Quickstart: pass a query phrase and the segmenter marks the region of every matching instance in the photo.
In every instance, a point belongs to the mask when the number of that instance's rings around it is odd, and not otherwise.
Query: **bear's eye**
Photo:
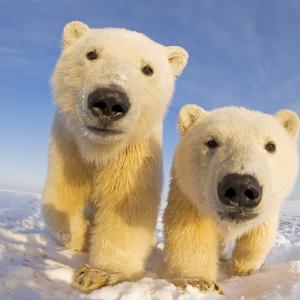
[[[98,56],[96,50],[95,50],[88,52],[86,55],[87,59],[92,60],[98,59],[97,58]]]
[[[219,146],[219,145],[216,140],[212,139],[206,142],[206,146],[211,149],[216,148]]]
[[[276,147],[275,143],[270,141],[271,142],[269,142],[265,144],[265,148],[268,152],[272,153],[276,152]]]
[[[142,67],[142,72],[147,76],[152,76],[154,72],[152,68],[152,66],[151,68],[148,64],[147,66]]]

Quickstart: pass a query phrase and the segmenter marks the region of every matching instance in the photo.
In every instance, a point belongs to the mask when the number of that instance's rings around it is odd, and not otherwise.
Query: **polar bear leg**
[[[191,224],[194,222],[184,224],[182,228],[175,227],[166,234],[166,246],[165,246],[167,266],[167,276],[177,287],[186,287],[187,284],[191,285],[201,290],[215,290],[221,293],[221,290],[215,282],[218,264],[217,238],[214,233],[215,229],[210,220],[203,219]]]
[[[58,130],[58,125],[55,124],[50,141],[49,150],[49,164],[47,180],[43,194],[42,207],[45,221],[48,227],[56,237],[59,242],[69,248],[76,250],[85,250],[87,245],[86,238],[89,222],[84,217],[85,206],[88,195],[90,180],[88,177],[88,172],[78,153],[62,130]]]
[[[215,223],[208,217],[201,216],[197,213],[196,208],[192,206],[180,190],[176,186],[175,180],[173,179],[169,196],[168,205],[164,217],[164,223],[165,227],[164,231],[165,241],[165,257],[167,265],[167,276],[177,287],[185,287],[189,284],[201,290],[215,290],[220,293],[223,293],[215,282],[218,265],[218,233]]]
[[[84,292],[88,292],[106,285],[112,285],[125,280],[135,280],[143,275],[146,259],[155,241],[155,230],[160,198],[161,180],[160,150],[153,151],[157,156],[149,156],[149,149],[142,145],[136,145],[126,149],[120,158],[109,163],[104,171],[100,172],[94,184],[106,187],[95,191],[93,200],[99,205],[95,214],[93,227],[89,241],[89,265],[81,267],[74,275],[73,286]]]
[[[89,257],[89,265],[82,266],[74,275],[73,282],[73,286],[83,292],[89,293],[95,289],[108,285],[113,285],[122,281],[130,281],[135,280],[142,276],[144,271],[144,264],[153,244],[155,240],[155,230],[156,214],[151,213],[151,209],[146,212],[145,206],[139,208],[137,203],[148,202],[158,202],[156,198],[154,201],[148,198],[134,201],[136,207],[122,208],[123,212],[119,210],[111,211],[99,210],[95,216],[95,222],[90,240]],[[127,215],[124,219],[123,213]]]
[[[220,262],[225,262],[227,260],[228,248],[229,243],[223,240],[219,244],[219,252],[218,250],[219,256],[218,254]]]
[[[126,224],[120,217],[114,216],[111,229],[99,222],[93,229],[93,233],[90,244],[90,252],[89,265],[81,267],[74,276],[73,286],[84,292],[89,292],[107,285],[112,285],[126,280],[129,281],[135,280],[143,275],[144,265],[154,240],[154,235],[145,228],[137,226],[137,227]]]
[[[267,221],[257,226],[244,235],[239,239],[237,241],[231,260],[231,266],[233,274],[240,276],[245,276],[250,274],[254,271],[260,268],[265,259],[266,256],[272,247],[276,236],[278,223],[278,214],[274,214],[276,215],[271,216]]]
[[[89,225],[89,221],[85,220],[83,214],[83,207],[78,206],[72,209],[63,201],[58,203],[55,201],[51,201],[51,203],[43,203],[43,212],[45,221],[48,227],[60,244],[61,244],[70,249],[80,251],[87,251],[87,236]],[[52,193],[52,198],[49,194],[49,198],[59,200],[66,199],[65,195],[60,194],[62,193]],[[70,202],[75,200],[68,195],[68,203],[72,203]]]

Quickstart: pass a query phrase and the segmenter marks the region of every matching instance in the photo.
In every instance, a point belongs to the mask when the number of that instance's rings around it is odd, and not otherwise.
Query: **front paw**
[[[75,271],[73,278],[73,287],[85,293],[89,293],[95,290],[105,286],[111,286],[123,281],[127,280],[125,276],[120,273],[114,272],[108,270],[102,269],[98,269],[89,265],[86,265]]]
[[[236,267],[233,271],[233,274],[236,276],[248,276],[254,273],[255,273],[256,269],[238,269]]]
[[[260,268],[260,264],[251,263],[247,262],[244,260],[232,260],[231,263],[230,268],[231,266],[231,273],[235,276],[246,276],[250,275],[254,273]]]
[[[188,278],[182,277],[184,278],[175,278],[171,280],[174,284],[174,285],[183,289],[184,289],[188,286],[186,285],[190,285],[198,289],[199,291],[204,292],[210,291],[219,293],[219,294],[223,295],[224,293],[222,289],[220,288],[218,284],[213,281],[202,279],[204,278]]]

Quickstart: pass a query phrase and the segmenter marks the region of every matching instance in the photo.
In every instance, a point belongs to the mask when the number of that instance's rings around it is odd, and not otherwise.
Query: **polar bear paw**
[[[231,273],[235,276],[248,276],[258,271],[261,265],[261,261],[255,261],[248,259],[248,261],[244,260],[233,259],[232,258],[230,268],[231,266]]]
[[[254,269],[237,269],[237,268],[233,270],[233,274],[234,276],[238,276],[242,277],[244,276],[248,276],[256,272],[258,270]]]
[[[202,279],[204,278],[176,278],[172,279],[172,281],[174,284],[174,285],[183,289],[184,289],[189,285],[198,289],[199,291],[204,292],[216,292],[222,295],[224,294],[224,291],[220,288],[218,284],[213,281]]]
[[[76,270],[73,276],[73,287],[85,293],[89,293],[95,290],[105,286],[111,286],[123,281],[127,280],[123,274],[117,272],[113,272],[108,270],[95,268],[89,265],[86,265]]]

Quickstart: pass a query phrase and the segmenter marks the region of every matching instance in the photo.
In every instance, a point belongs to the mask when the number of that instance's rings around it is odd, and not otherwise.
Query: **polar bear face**
[[[230,107],[223,108],[208,112],[195,105],[187,105],[180,110],[178,125],[181,135],[181,139],[175,153],[174,162],[174,173],[179,185],[187,196],[202,213],[207,213],[224,222],[247,222],[263,218],[276,210],[291,191],[296,179],[298,167],[298,160],[297,139],[299,124],[298,116],[293,112],[288,110],[281,110],[274,116],[248,110],[244,108]]]
[[[80,22],[72,22],[66,25],[63,35],[63,50],[54,72],[52,80],[55,100],[60,114],[62,114],[68,129],[75,137],[78,144],[84,150],[84,144],[96,144],[100,146],[108,146],[124,141],[131,143],[146,136],[156,125],[160,125],[173,92],[175,79],[181,72],[186,65],[188,56],[185,50],[176,46],[165,47],[157,43],[140,33],[123,29],[112,28],[92,29]]]

